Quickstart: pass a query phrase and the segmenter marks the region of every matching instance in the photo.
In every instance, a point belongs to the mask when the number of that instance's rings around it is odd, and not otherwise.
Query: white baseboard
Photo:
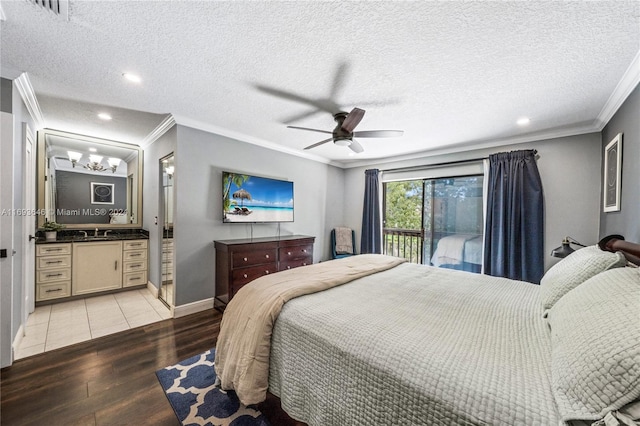
[[[21,343],[24,337],[25,332],[24,325],[21,324],[18,330],[12,345],[11,364],[15,359],[15,354],[20,346]]]
[[[214,297],[206,299],[191,303],[174,307],[173,312],[174,318],[178,318],[210,309],[214,308]]]
[[[147,285],[147,289],[152,293],[155,298],[159,298],[158,289],[151,281],[148,281]]]

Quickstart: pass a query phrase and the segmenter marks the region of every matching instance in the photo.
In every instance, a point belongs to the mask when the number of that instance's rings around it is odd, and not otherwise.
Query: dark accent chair
[[[355,249],[356,245],[355,240],[355,231],[351,229],[352,239],[352,243],[353,251],[355,251],[351,254],[338,254],[336,251],[336,240],[335,229],[332,229],[330,234],[331,240],[332,259],[337,259],[347,257],[356,254]]]

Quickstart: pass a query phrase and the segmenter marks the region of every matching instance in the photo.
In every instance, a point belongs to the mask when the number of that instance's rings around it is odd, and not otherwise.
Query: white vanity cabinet
[[[35,295],[36,301],[43,301],[71,296],[71,243],[62,243],[60,244],[46,244],[36,246],[36,263],[35,276],[36,290]]]
[[[123,264],[123,287],[128,287],[142,285],[147,283],[148,257],[148,244],[147,240],[131,240],[127,241],[123,241],[123,250],[122,254]]]
[[[109,290],[122,288],[123,268],[123,241],[105,241],[103,242],[87,242],[73,243],[72,291],[72,295],[80,295]]]

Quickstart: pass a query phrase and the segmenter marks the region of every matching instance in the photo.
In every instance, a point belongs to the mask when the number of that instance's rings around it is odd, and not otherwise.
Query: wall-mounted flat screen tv
[[[293,182],[245,174],[222,171],[223,191],[223,223],[258,223],[281,222],[294,222],[294,191]]]

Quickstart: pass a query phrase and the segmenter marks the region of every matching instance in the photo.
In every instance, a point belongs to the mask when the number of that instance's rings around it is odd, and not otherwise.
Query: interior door
[[[12,361],[12,297],[13,293],[12,284],[12,270],[13,266],[12,251],[13,218],[11,209],[13,205],[12,195],[13,181],[13,168],[12,164],[13,158],[13,115],[5,112],[0,112],[0,177],[1,181],[0,192],[0,239],[0,367],[11,365]]]
[[[23,225],[23,237],[27,240],[23,242],[23,293],[24,297],[23,316],[23,324],[26,324],[28,315],[35,310],[35,283],[34,279],[35,251],[35,228],[37,219],[35,205],[36,161],[34,135],[30,127],[25,123],[23,123],[23,133],[25,140],[25,152],[23,168],[23,202],[24,206]]]

